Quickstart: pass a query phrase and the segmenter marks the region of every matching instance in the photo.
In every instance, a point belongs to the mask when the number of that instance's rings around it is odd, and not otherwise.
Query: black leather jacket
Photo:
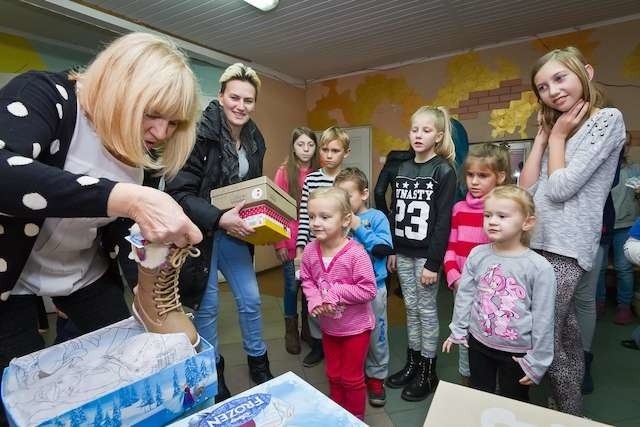
[[[393,181],[396,177],[399,167],[401,163],[414,157],[414,153],[411,149],[404,151],[390,151],[387,155],[385,163],[378,177],[374,190],[374,199],[376,208],[384,213],[391,221],[391,217],[395,214],[395,207],[393,191],[391,197],[391,204],[387,206],[386,195],[388,187],[393,185]]]
[[[228,165],[223,162],[223,144],[235,144],[232,138],[222,108],[216,99],[207,106],[198,128],[196,143],[187,163],[173,180],[167,183],[166,190],[181,206],[189,217],[200,229],[205,237],[202,243],[198,245],[202,253],[200,257],[190,259],[183,268],[181,275],[181,293],[183,303],[194,308],[198,305],[207,282],[211,253],[212,236],[216,229],[222,213],[210,203],[210,190],[241,181],[236,177],[230,177]],[[241,134],[241,143],[246,152],[249,169],[243,181],[262,176],[262,166],[266,148],[264,139],[254,122],[251,120],[244,125]]]

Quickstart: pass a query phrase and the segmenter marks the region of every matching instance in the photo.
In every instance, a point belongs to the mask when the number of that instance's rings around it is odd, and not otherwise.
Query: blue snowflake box
[[[292,372],[287,372],[269,381],[254,387],[227,400],[170,424],[170,427],[238,427],[242,426],[263,427],[297,426],[312,427],[325,427],[329,426],[354,427],[367,426],[365,424],[333,401]]]
[[[135,319],[130,318],[74,339],[13,360],[4,371],[2,379],[2,399],[10,426],[27,426],[153,426],[166,425],[190,409],[208,405],[217,393],[217,379],[214,350],[203,338],[194,352],[185,334],[148,334]]]

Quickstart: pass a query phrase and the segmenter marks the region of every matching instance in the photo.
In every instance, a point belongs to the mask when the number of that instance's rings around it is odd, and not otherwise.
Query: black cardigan
[[[5,292],[13,288],[21,273],[37,238],[32,232],[26,233],[25,226],[29,224],[29,230],[38,230],[47,217],[106,217],[108,196],[116,182],[101,178],[94,185],[81,185],[78,180],[81,176],[63,170],[70,144],[76,124],[77,102],[75,91],[75,81],[69,81],[67,72],[57,73],[35,71],[18,75],[0,90],[0,184],[2,189],[0,199],[0,268],[0,292]]]
[[[207,107],[198,128],[196,143],[192,152],[184,167],[173,180],[167,183],[166,190],[181,206],[190,219],[201,229],[205,238],[198,246],[201,251],[201,257],[188,259],[181,272],[180,285],[183,304],[196,308],[199,303],[208,279],[213,231],[217,229],[222,212],[210,203],[210,191],[229,184],[229,177],[223,165],[222,150],[222,143],[233,143],[222,109],[217,100],[213,100]],[[263,175],[262,168],[266,148],[264,139],[254,122],[250,120],[244,126],[241,133],[241,142],[246,151],[249,168],[244,180],[252,179]]]

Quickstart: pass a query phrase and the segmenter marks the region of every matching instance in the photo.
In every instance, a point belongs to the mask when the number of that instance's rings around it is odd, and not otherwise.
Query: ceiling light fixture
[[[280,0],[243,0],[247,3],[261,10],[262,11],[267,12],[272,10],[278,5],[279,1]]]

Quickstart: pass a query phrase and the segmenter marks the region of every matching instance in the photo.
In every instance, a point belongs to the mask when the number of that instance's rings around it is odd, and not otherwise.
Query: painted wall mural
[[[406,149],[410,115],[421,105],[442,105],[448,107],[454,117],[458,118],[469,132],[471,142],[528,138],[535,134],[535,116],[537,101],[530,87],[529,70],[535,60],[550,49],[572,45],[578,47],[598,71],[598,78],[611,83],[607,89],[614,101],[634,123],[640,119],[636,113],[637,107],[632,101],[638,98],[623,88],[636,86],[640,76],[640,34],[629,31],[639,24],[638,20],[547,37],[527,42],[462,54],[452,57],[359,76],[350,76],[309,85],[307,91],[308,124],[315,129],[322,129],[332,125],[351,126],[372,125],[374,156],[384,156],[389,150]],[[618,81],[615,76],[624,78],[632,81]],[[637,128],[636,124],[628,124],[629,128]]]

